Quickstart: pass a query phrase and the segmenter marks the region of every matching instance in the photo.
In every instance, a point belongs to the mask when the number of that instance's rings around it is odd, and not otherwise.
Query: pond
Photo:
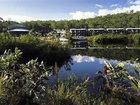
[[[59,68],[59,71],[57,75],[58,78],[61,79],[65,78],[70,75],[72,75],[76,76],[80,78],[83,78],[85,76],[93,77],[97,71],[102,71],[105,64],[104,61],[110,62],[111,64],[115,65],[119,63],[119,62],[123,62],[126,68],[130,70],[133,70],[134,68],[130,62],[129,61],[134,59],[139,58],[140,52],[140,50],[127,50],[121,49],[117,50],[109,49],[105,49],[103,50],[72,50],[71,60],[70,60],[68,64],[63,66]],[[51,76],[50,79],[51,80],[55,78],[56,78],[56,76]]]

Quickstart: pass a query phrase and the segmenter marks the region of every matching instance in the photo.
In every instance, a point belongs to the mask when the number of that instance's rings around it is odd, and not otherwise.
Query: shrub
[[[128,45],[135,46],[133,45],[138,46],[139,46],[139,42],[140,36],[139,34],[126,35],[122,35],[118,34],[119,35],[115,34],[108,34],[104,35],[96,35],[89,37],[88,38],[88,42],[90,46],[97,45],[97,46],[100,45],[98,46],[109,45],[126,45],[124,46]]]
[[[26,64],[20,64],[18,61],[22,53],[16,48],[14,52],[12,54],[10,50],[6,51],[5,52],[4,54],[0,56],[0,68],[1,82],[2,84],[0,89],[3,89],[4,94],[2,97],[6,100],[5,102],[9,105],[22,105],[29,104],[29,105],[37,103],[40,101],[40,96],[44,95],[46,89],[42,81],[48,79],[48,73],[47,68],[44,66],[43,61],[40,65],[37,61],[38,60],[32,60],[30,61]],[[3,102],[4,104],[4,101]]]
[[[38,36],[26,35],[22,35],[18,37],[4,34],[1,34],[0,37],[0,54],[2,54],[5,50],[6,49],[12,49],[10,50],[14,51],[15,47],[19,48],[23,53],[21,58],[20,61],[25,63],[32,59],[34,59],[38,58],[38,62],[39,61],[41,62],[42,60],[49,65],[49,64],[53,66],[56,61],[60,66],[66,60],[70,58],[70,54],[68,48],[66,48],[62,46],[57,42],[51,42],[51,43],[45,40],[46,39]]]

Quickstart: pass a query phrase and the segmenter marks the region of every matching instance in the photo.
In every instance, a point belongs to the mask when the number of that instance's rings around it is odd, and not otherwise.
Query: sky
[[[114,14],[133,11],[135,12],[140,11],[140,0],[0,0],[0,17],[1,17],[5,20],[11,20],[20,22],[24,21],[37,20],[68,20],[75,19],[79,20],[80,19],[93,18],[99,16],[104,16],[108,14]]]

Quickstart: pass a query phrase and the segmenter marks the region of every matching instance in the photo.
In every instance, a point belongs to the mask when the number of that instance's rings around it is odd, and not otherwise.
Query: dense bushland
[[[136,27],[140,27],[140,12],[132,13],[134,12],[129,12],[127,13],[122,13],[110,15],[102,16],[97,17],[88,19],[74,20],[69,20],[53,21],[54,20],[46,21],[29,21],[22,23],[24,24],[33,32],[37,32],[45,35],[50,31],[54,29],[64,29],[69,30],[71,28],[102,28],[119,28]],[[9,21],[0,21],[0,32],[5,31],[8,27],[8,26],[16,23],[17,25],[17,22]]]
[[[45,84],[42,84],[42,81],[47,79],[48,75],[48,74],[47,70],[50,69],[44,66],[43,62],[39,64],[37,61],[38,60],[32,60],[25,64],[21,64],[18,62],[22,54],[22,52],[16,48],[14,52],[12,53],[11,54],[11,50],[5,51],[3,55],[0,56],[0,83],[1,81],[0,88],[1,93],[0,96],[0,104],[3,105],[27,105],[25,104],[32,105],[37,105],[34,103],[34,99],[36,102],[40,96],[43,91],[44,87]]]
[[[75,20],[70,20],[54,21],[35,21],[25,22],[24,24],[30,28],[30,29],[35,30],[36,30],[36,28],[40,29],[39,31],[43,29],[46,25],[46,29],[48,27],[52,29],[64,29],[69,30],[71,28],[102,28],[100,27],[104,28],[108,28],[111,27],[115,28],[119,28],[136,27],[140,27],[140,12],[135,12],[137,13],[129,12],[131,13],[127,12],[129,13],[122,13],[110,15],[103,16],[99,16],[94,18],[87,19]]]
[[[38,58],[38,61],[43,61],[49,64],[54,64],[56,61],[59,65],[59,63],[65,62],[64,61],[69,59],[70,57],[70,53],[68,49],[68,48],[61,46],[61,44],[57,41],[51,41],[51,42],[46,40],[45,38],[37,36],[27,35],[23,35],[16,37],[18,36],[13,36],[3,33],[5,34],[0,34],[0,54],[2,54],[5,50],[6,49],[11,49],[13,51],[15,48],[16,47],[20,49],[23,53],[21,60],[21,61],[26,62],[32,59],[34,59]]]
[[[104,35],[95,35],[87,38],[90,46],[95,46],[93,45],[97,46],[95,45],[99,46],[103,46],[106,45],[104,46],[109,45],[119,45],[132,46],[136,46],[134,47],[139,46],[140,42],[140,34],[136,34],[124,35],[120,34],[122,35],[116,34],[106,34]]]

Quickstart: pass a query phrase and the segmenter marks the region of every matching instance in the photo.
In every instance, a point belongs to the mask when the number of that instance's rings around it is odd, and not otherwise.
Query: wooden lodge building
[[[140,33],[140,28],[88,28],[90,29],[82,28],[79,29],[73,28],[71,29],[70,30],[70,31],[72,35],[72,37],[73,37],[77,36],[75,37],[83,36],[88,36],[100,34],[105,34],[109,33],[116,34],[127,34],[136,33]]]
[[[126,28],[126,31],[128,34],[133,33],[140,33],[140,28]]]
[[[88,34],[88,30],[85,28],[75,29],[77,28],[74,28],[70,29],[70,31],[72,35],[72,37],[85,36],[89,35]]]
[[[118,34],[122,34],[126,33],[125,29],[123,28],[107,28],[106,31],[108,33]]]
[[[77,47],[75,48],[79,47],[77,48],[82,47],[86,47],[87,45],[87,41],[85,37],[86,36],[88,36],[88,30],[85,28],[78,29],[72,28],[74,29],[70,29],[70,32],[72,35],[71,34],[72,38],[72,44],[74,48]]]
[[[103,28],[92,28],[88,29],[88,34],[91,35],[95,35],[93,34],[97,35],[95,34],[101,34],[106,33],[106,30]]]
[[[127,34],[140,33],[140,28],[88,28],[90,29],[82,28],[79,29],[73,28],[69,30],[71,31],[70,32],[72,37],[71,37],[73,41],[72,40],[72,44],[74,48],[77,47],[75,48],[80,47],[87,47],[88,45],[87,41],[86,36],[89,36],[101,34]]]

